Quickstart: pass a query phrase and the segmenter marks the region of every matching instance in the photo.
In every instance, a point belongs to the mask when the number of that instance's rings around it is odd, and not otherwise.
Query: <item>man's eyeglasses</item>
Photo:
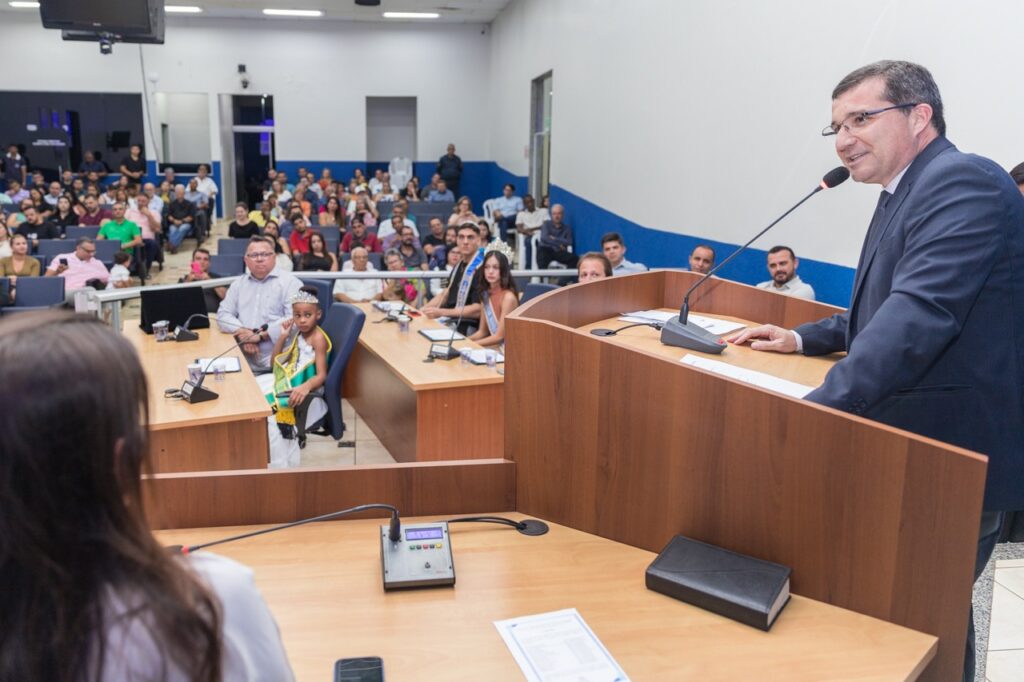
[[[825,127],[821,132],[822,136],[828,136],[837,135],[842,128],[849,132],[863,128],[870,122],[874,116],[888,111],[914,107],[921,103],[905,103],[868,111],[851,114],[838,124],[833,123]]]
[[[246,257],[255,260],[262,260],[271,258],[275,256],[275,254],[271,252],[254,252],[252,253],[246,254]]]

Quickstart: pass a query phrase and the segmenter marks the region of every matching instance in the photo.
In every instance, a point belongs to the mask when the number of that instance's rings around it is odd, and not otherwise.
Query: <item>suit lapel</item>
[[[898,214],[903,203],[911,192],[918,177],[926,166],[940,153],[946,149],[953,148],[953,144],[941,136],[928,145],[913,161],[897,186],[895,194],[890,198],[876,229],[870,230],[866,236],[859,264],[856,272],[854,286],[849,309],[849,318],[852,323],[857,319],[855,313],[866,277],[878,248],[893,223],[893,218]],[[847,333],[847,348],[856,331],[848,328]]]

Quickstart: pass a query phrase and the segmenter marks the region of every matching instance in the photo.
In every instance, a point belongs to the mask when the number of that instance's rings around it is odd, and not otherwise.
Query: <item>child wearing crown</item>
[[[327,375],[327,359],[332,347],[328,335],[317,325],[322,316],[316,289],[312,287],[302,287],[290,300],[293,313],[291,318],[281,322],[282,333],[275,344],[271,354],[273,375],[260,375],[258,379],[268,401],[274,409],[269,431],[271,468],[297,466],[299,462],[299,449],[304,443],[295,441],[297,414],[305,413],[305,424],[314,424],[327,413],[326,404],[322,397],[309,395],[324,385]],[[309,405],[302,405],[309,398]]]
[[[512,277],[510,263],[511,249],[502,241],[496,240],[487,247],[481,268],[484,275],[477,282],[479,289],[478,293],[482,304],[481,323],[478,330],[469,338],[484,346],[498,346],[504,343],[504,317],[518,305],[518,293],[515,281]]]

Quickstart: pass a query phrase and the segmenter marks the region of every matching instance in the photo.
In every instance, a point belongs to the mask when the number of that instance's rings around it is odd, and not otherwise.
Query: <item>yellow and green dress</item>
[[[276,422],[280,424],[295,425],[295,414],[286,397],[278,395],[289,391],[316,376],[316,353],[312,346],[303,338],[302,334],[296,334],[283,351],[272,359],[273,385],[264,395],[274,409]],[[311,404],[307,417],[307,423],[316,422],[327,410],[314,410]],[[328,358],[331,351],[331,342],[326,333],[318,326],[313,333],[322,335],[326,342]]]

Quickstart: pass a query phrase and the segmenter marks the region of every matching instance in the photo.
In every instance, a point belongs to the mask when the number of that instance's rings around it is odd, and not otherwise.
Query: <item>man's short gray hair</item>
[[[84,235],[76,240],[76,249],[81,246],[85,244],[93,244],[95,243],[93,239]]]
[[[932,107],[932,123],[939,135],[944,136],[946,128],[943,113],[943,106],[938,87],[929,71],[923,66],[908,61],[882,60],[859,68],[847,75],[837,84],[832,93],[832,100],[836,99],[847,91],[872,78],[882,78],[885,84],[883,98],[894,104],[926,103]],[[909,116],[909,109],[904,112]]]

